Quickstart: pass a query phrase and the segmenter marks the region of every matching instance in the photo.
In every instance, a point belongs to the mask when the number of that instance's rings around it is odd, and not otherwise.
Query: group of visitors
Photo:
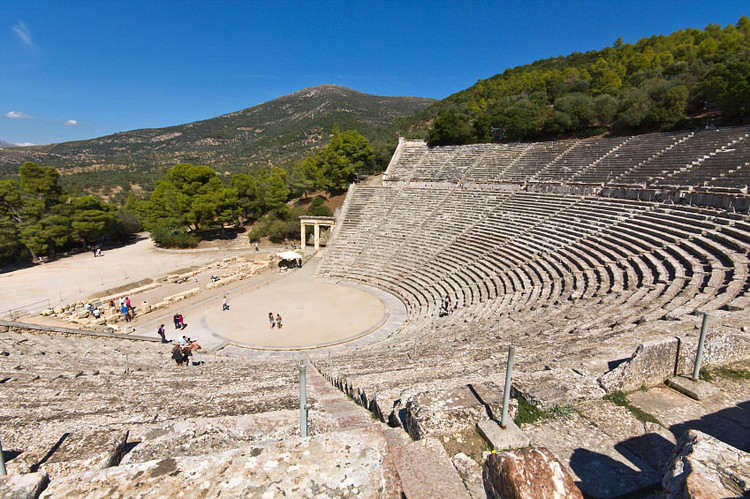
[[[94,318],[98,319],[102,316],[100,310],[89,301],[86,306],[85,308],[92,314]]]
[[[116,310],[121,313],[126,322],[130,322],[135,316],[135,311],[130,301],[129,297],[121,297],[116,305],[114,300],[110,300],[108,305],[111,309]],[[94,313],[94,316],[98,318],[98,314]]]
[[[274,318],[274,313],[270,312],[269,312],[268,316],[270,324],[270,328],[272,329],[275,327],[279,330],[283,329],[282,328],[282,318],[278,312]]]
[[[178,366],[190,364],[190,358],[193,354],[193,352],[202,349],[197,340],[193,340],[182,335],[180,339],[175,341],[172,350],[171,349],[172,357]],[[163,324],[159,329],[163,329]]]
[[[175,328],[181,330],[188,326],[187,325],[184,321],[184,320],[183,316],[179,313],[177,313],[173,316],[173,320]]]

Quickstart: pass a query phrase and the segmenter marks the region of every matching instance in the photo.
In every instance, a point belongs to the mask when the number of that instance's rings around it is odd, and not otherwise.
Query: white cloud
[[[63,124],[66,126],[74,126],[78,125],[78,122],[75,120],[68,120]]]
[[[31,33],[29,29],[23,21],[19,21],[16,25],[11,28],[17,35],[24,44],[28,46],[33,47],[34,45]]]
[[[22,143],[17,143],[14,145],[21,146],[31,146],[35,145],[34,143],[26,142]]]
[[[22,112],[14,111],[9,111],[4,115],[8,118],[13,119],[33,119],[33,117]]]

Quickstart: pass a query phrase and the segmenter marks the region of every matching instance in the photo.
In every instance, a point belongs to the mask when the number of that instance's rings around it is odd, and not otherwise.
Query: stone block
[[[8,472],[27,473],[36,469],[43,471],[53,479],[63,476],[92,469],[103,469],[118,464],[124,453],[128,435],[128,431],[82,431],[64,434],[56,441],[42,440],[37,446],[25,449],[23,453],[8,464]]]
[[[503,450],[523,448],[528,446],[530,442],[529,439],[511,418],[507,418],[505,429],[499,426],[499,421],[491,420],[487,420],[477,423],[477,429],[486,441],[496,450]]]
[[[484,383],[466,385],[455,388],[422,392],[409,398],[406,404],[405,420],[407,432],[416,440],[435,435],[443,435],[452,434],[475,425],[479,422],[491,418],[499,418],[502,410],[502,388],[494,383]],[[517,400],[511,399],[509,410],[510,418],[514,416],[517,410]]]
[[[314,497],[318,496],[339,497],[379,497],[384,489],[392,489],[396,478],[386,473],[384,459],[387,447],[382,435],[361,429],[344,432],[330,432],[306,438],[292,438],[260,445],[250,445],[223,452],[192,457],[167,458],[79,473],[53,480],[41,497],[173,497],[182,493],[187,497]]]
[[[599,383],[608,393],[619,390],[626,391],[632,391],[644,386],[650,387],[663,383],[666,379],[675,374],[680,343],[679,337],[663,337],[642,343],[638,346],[630,359],[600,377]]]
[[[702,360],[702,366],[707,367],[724,365],[750,359],[750,334],[739,332],[734,333],[724,332],[709,332],[706,337]],[[695,356],[697,352],[698,338],[684,339],[680,349],[675,374],[691,375],[695,364]]]
[[[694,381],[690,378],[683,376],[674,376],[666,380],[666,384],[681,393],[696,400],[700,400],[711,397],[720,391],[718,388],[705,381],[699,379]]]
[[[484,486],[488,498],[521,499],[561,497],[579,499],[584,499],[582,494],[564,467],[550,451],[544,447],[523,449],[518,451],[490,454],[484,462],[483,471]]]
[[[604,390],[600,387],[596,378],[584,375],[570,369],[552,369],[530,373],[515,373],[512,384],[512,396],[520,395],[536,406],[545,410],[557,405],[573,404],[580,401],[600,398],[605,394]]]
[[[715,438],[696,430],[687,430],[678,441],[662,482],[665,498],[729,497],[747,497],[750,493],[750,455]]]
[[[0,498],[17,499],[36,499],[47,486],[49,482],[49,478],[47,474],[43,472],[34,472],[36,473],[18,474],[12,474],[4,476],[0,476]]]

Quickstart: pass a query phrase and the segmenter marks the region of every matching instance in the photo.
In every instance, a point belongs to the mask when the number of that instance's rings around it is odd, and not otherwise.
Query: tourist
[[[181,314],[177,314],[179,326],[179,329],[183,329],[188,326],[187,325],[184,321],[184,319],[182,315]]]
[[[222,305],[222,311],[230,310],[229,309],[229,307],[227,297],[226,295],[223,296]]]
[[[184,357],[183,352],[178,342],[176,340],[171,351],[172,355],[172,357],[176,362],[177,366],[181,366],[184,360]]]
[[[279,331],[282,327],[282,317],[277,313],[275,321],[276,323],[277,328]]]
[[[275,326],[275,321],[274,316],[272,312],[269,312],[268,317],[270,323],[270,327],[272,330]]]
[[[100,317],[100,310],[99,312],[98,308],[93,308],[92,313],[95,319],[99,319]]]
[[[131,320],[130,312],[129,312],[128,308],[124,305],[123,305],[120,310],[126,322],[130,322]]]
[[[168,341],[165,336],[165,333],[164,324],[161,324],[159,327],[157,332],[161,338],[161,343],[168,343]]]
[[[133,311],[133,306],[132,308],[131,302],[129,298],[130,297],[125,297],[125,304],[127,308],[131,311]]]
[[[257,241],[255,244],[255,251],[258,252],[259,250],[259,245]]]
[[[181,316],[177,313],[173,316],[173,320],[175,328],[176,329],[180,329],[180,318]]]

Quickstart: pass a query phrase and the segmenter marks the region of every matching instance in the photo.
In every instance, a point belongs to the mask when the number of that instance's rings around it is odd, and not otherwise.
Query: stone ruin
[[[285,494],[305,496],[425,496],[448,490],[458,497],[527,497],[545,489],[605,497],[658,490],[691,496],[702,480],[741,483],[749,477],[742,456],[737,467],[701,458],[703,476],[685,476],[693,451],[678,441],[692,421],[717,433],[716,413],[739,447],[750,448],[744,408],[748,395],[744,384],[721,380],[724,397],[698,404],[665,390],[664,379],[691,371],[702,315],[711,314],[704,364],[709,368],[750,359],[746,306],[750,297],[750,200],[747,195],[750,127],[732,127],[713,131],[526,144],[428,147],[421,141],[401,141],[380,186],[351,186],[317,275],[322,279],[359,281],[395,294],[409,310],[405,325],[383,340],[347,351],[311,355],[315,371],[374,416],[358,414],[344,394],[312,393],[310,437],[297,437],[297,381],[292,363],[283,358],[205,358],[194,373],[170,364],[160,346],[150,343],[15,330],[2,333],[0,412],[10,431],[2,436],[12,474],[1,486],[47,495],[176,495],[178,490],[194,496]],[[514,413],[521,400],[551,414],[567,412],[565,417],[522,425],[535,448],[506,455],[448,453],[451,442],[470,440],[477,421],[498,416],[507,347],[518,348],[511,393]],[[602,400],[602,395],[625,391],[634,404],[653,404],[657,422],[641,422],[627,409]],[[205,271],[229,268],[216,284],[252,275],[251,263],[229,260]],[[50,312],[82,321],[79,303]],[[191,271],[156,285],[190,285]],[[538,489],[528,490],[529,476],[539,477]],[[125,354],[130,357],[128,374],[122,369]],[[727,414],[710,404],[729,406]]]

